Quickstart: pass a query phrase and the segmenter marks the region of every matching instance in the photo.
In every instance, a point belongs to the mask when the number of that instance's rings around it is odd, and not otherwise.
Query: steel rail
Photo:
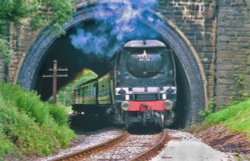
[[[49,161],[75,161],[82,160],[80,159],[89,156],[93,154],[109,148],[111,148],[116,145],[120,142],[127,138],[129,136],[128,132],[124,132],[119,136],[104,143],[82,150],[68,154],[65,155],[51,160]]]
[[[166,131],[163,131],[161,135],[161,138],[157,144],[148,150],[136,156],[129,161],[147,161],[151,159],[157,155],[164,146],[166,142],[170,140],[170,136],[168,135]]]

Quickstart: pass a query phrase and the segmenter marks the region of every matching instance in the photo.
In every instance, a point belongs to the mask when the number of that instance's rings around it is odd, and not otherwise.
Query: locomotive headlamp
[[[121,106],[122,110],[127,111],[129,109],[130,105],[129,101],[123,101],[121,104]]]
[[[171,110],[173,106],[173,102],[169,100],[167,100],[164,102],[164,106],[165,110]]]
[[[165,99],[163,100],[167,99],[167,95],[166,94],[162,94],[162,99]]]

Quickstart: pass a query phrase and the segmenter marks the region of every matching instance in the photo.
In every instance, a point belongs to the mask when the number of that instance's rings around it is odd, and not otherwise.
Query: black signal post
[[[51,69],[50,67],[49,72],[53,72],[52,73],[47,75],[43,75],[43,78],[52,78],[53,83],[52,86],[53,90],[52,88],[52,101],[55,105],[57,101],[57,78],[62,77],[68,77],[68,73],[67,75],[68,69],[66,68],[58,68],[58,62],[59,61],[55,60],[53,62],[53,69]],[[61,74],[58,72],[65,72],[63,75],[63,73]]]

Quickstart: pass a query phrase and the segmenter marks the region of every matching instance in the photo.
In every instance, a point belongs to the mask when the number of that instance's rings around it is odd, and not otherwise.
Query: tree
[[[30,25],[32,30],[37,30],[49,25],[50,27],[55,28],[58,33],[62,33],[63,31],[62,27],[64,23],[70,20],[71,16],[74,11],[74,2],[77,0],[1,0],[0,11],[0,54],[4,55],[5,57],[11,53],[7,43],[9,38],[8,30],[10,23],[17,25],[19,25],[22,18],[26,18],[30,19]]]
[[[15,24],[19,23],[21,18],[30,18],[31,20],[31,27],[34,29],[40,28],[48,25],[48,24],[53,22],[52,28],[53,27],[60,28],[62,25],[70,19],[72,14],[74,11],[74,4],[75,0],[2,0],[0,7],[0,26],[4,25],[8,25],[10,22],[14,22]]]

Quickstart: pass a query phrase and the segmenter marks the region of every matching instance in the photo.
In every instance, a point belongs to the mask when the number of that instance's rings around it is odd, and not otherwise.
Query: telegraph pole
[[[52,101],[55,105],[57,101],[57,78],[62,77],[68,77],[68,74],[67,73],[63,74],[59,74],[58,72],[66,72],[69,70],[66,68],[58,68],[58,62],[59,61],[55,60],[53,62],[53,66],[52,70],[50,67],[49,72],[52,72],[52,74],[47,75],[43,75],[43,78],[52,78]]]

